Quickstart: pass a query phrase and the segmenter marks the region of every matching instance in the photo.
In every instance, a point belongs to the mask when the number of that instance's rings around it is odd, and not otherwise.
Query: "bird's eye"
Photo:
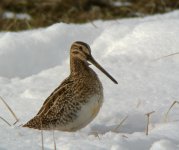
[[[80,46],[79,49],[80,50],[82,51],[82,46]]]

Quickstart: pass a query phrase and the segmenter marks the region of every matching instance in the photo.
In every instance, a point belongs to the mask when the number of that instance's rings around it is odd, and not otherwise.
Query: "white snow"
[[[124,2],[116,1],[117,2],[113,2],[112,5],[117,7],[122,6],[128,6],[132,4],[128,2]]]
[[[17,19],[22,20],[26,19],[27,20],[31,20],[31,16],[25,13],[17,13],[6,11],[8,12],[4,12],[2,15],[2,18],[7,19]]]
[[[164,122],[164,117],[169,108],[174,101],[179,99],[179,55],[177,55],[157,60],[159,58],[166,55],[179,52],[179,10],[174,12],[162,15],[158,15],[142,18],[129,19],[109,21],[94,21],[97,28],[90,24],[79,25],[59,23],[46,28],[20,32],[4,32],[0,33],[0,96],[2,96],[14,111],[20,120],[16,125],[10,127],[0,119],[0,150],[37,150],[41,149],[41,136],[40,131],[21,127],[19,125],[23,124],[37,113],[45,99],[60,83],[69,73],[69,49],[72,42],[80,40],[88,43],[91,47],[93,55],[100,64],[111,74],[115,77],[119,84],[115,85],[104,75],[94,67],[91,66],[98,74],[104,86],[104,96],[105,100],[102,108],[95,120],[83,129],[74,133],[55,131],[55,137],[57,145],[57,149],[74,150],[139,150],[174,150],[179,149],[179,107],[178,103],[172,108],[168,116],[168,122]],[[44,131],[44,146],[46,150],[54,149],[53,144],[53,136],[52,132]],[[0,116],[4,118],[12,124],[16,121],[0,100]],[[145,114],[152,111],[156,111],[150,116],[151,120],[149,128],[149,135],[145,136],[145,131],[147,118]],[[127,119],[118,129],[114,130],[127,115]],[[98,136],[94,135],[98,132]]]

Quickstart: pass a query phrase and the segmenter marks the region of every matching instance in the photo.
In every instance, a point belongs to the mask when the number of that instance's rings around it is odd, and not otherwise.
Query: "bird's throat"
[[[89,73],[89,68],[90,70],[89,65],[90,64],[86,61],[84,61],[78,58],[73,58],[71,59],[70,60],[70,71],[72,75],[80,75],[78,76],[83,75],[84,75],[88,73]]]

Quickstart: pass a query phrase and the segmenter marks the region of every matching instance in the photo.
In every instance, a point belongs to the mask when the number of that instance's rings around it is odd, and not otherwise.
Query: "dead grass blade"
[[[170,107],[169,108],[166,114],[165,115],[164,121],[167,122],[168,120],[168,116],[170,111],[174,106],[174,105],[178,103],[179,105],[179,101],[174,101]]]
[[[2,117],[0,115],[0,119],[4,121],[7,125],[11,126],[11,124],[6,120]]]
[[[150,112],[144,115],[148,116],[147,117],[147,121],[146,130],[146,135],[150,134],[149,133],[149,129],[150,119],[150,115],[154,113],[156,111],[151,111],[153,112]]]
[[[16,122],[13,124],[16,124],[19,120],[14,112],[6,102],[0,95],[0,98],[5,105],[13,116],[15,118]]]
[[[179,52],[175,52],[177,53],[174,53],[161,57],[154,60],[155,61],[161,60],[161,59],[165,58],[179,54]]]
[[[121,127],[123,123],[127,120],[128,116],[127,116],[123,118],[119,124],[120,125],[116,125],[118,126],[116,127],[111,131],[116,132],[117,132],[117,130]]]

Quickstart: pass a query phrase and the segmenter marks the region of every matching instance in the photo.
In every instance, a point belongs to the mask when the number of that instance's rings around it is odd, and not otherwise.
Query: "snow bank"
[[[169,120],[167,123],[163,121],[164,115],[174,100],[178,100],[179,94],[178,90],[179,88],[179,62],[178,55],[157,60],[156,59],[172,53],[179,52],[179,10],[165,15],[157,15],[144,18],[119,20],[103,22],[99,20],[93,23],[98,27],[95,27],[91,24],[80,25],[68,24],[55,24],[47,28],[14,33],[10,32],[6,32],[0,33],[0,94],[12,108],[21,121],[14,127],[8,127],[4,122],[0,120],[0,150],[41,149],[41,139],[40,132],[35,130],[19,127],[17,126],[24,123],[36,114],[45,99],[53,90],[69,73],[69,49],[72,42],[79,40],[90,43],[93,55],[107,71],[116,78],[119,84],[115,85],[104,75],[94,67],[92,67],[99,75],[104,87],[105,101],[103,106],[99,114],[95,120],[85,128],[80,131],[73,133],[68,133],[55,131],[57,149],[73,149],[78,150],[82,149],[97,150],[101,149],[122,150],[173,150],[179,148],[179,136],[178,132],[179,122],[179,107],[177,103],[169,114]],[[45,131],[44,134],[45,149],[53,149],[53,141],[52,132]],[[7,119],[13,125],[14,119],[0,100],[0,116]],[[145,114],[151,111],[156,111],[151,116],[151,120],[149,136],[145,136],[146,118]],[[128,117],[122,126],[114,132],[112,132],[127,115]],[[98,133],[99,137],[93,136],[94,131]]]

